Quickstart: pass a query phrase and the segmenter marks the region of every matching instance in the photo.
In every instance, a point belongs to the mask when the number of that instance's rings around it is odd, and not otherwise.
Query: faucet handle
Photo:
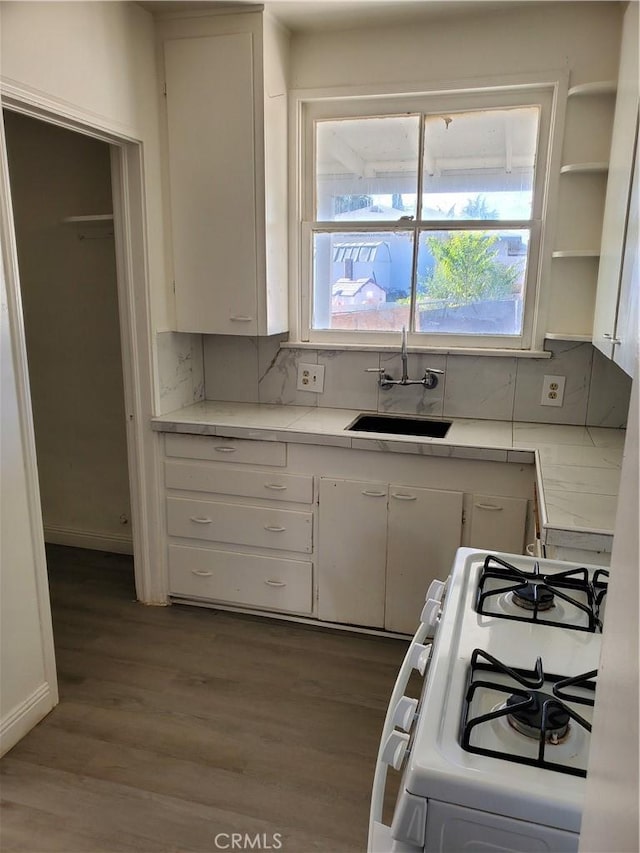
[[[437,387],[438,383],[438,375],[444,375],[445,371],[440,369],[426,367],[425,370],[424,376],[422,380],[422,384],[425,389],[431,390]]]

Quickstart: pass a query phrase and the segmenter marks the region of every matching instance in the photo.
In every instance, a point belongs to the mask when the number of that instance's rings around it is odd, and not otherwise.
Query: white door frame
[[[145,604],[167,604],[166,565],[161,545],[160,466],[158,440],[150,428],[149,419],[154,411],[154,372],[146,234],[143,145],[135,134],[109,125],[95,115],[17,87],[3,83],[1,93],[2,107],[105,142],[110,145],[118,298],[126,420],[126,427],[136,595]],[[23,420],[27,426],[26,445],[35,464],[28,473],[31,494],[37,498],[37,508],[32,504],[42,527],[29,382],[17,259],[13,252],[7,260],[10,320],[17,362],[20,366],[17,377]],[[38,576],[48,587],[44,549],[40,543],[42,566],[35,566]],[[4,196],[10,200],[8,174],[1,173],[0,179]],[[12,211],[9,205],[7,229],[16,240]]]

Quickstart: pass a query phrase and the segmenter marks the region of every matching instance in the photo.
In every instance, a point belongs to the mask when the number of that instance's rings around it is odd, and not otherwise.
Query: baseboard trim
[[[133,543],[131,537],[104,532],[81,530],[61,527],[53,525],[44,525],[44,538],[46,543],[96,550],[129,555],[133,554]]]
[[[0,758],[14,746],[40,721],[52,710],[55,704],[49,684],[45,682],[38,687],[29,697],[13,709],[0,723]]]

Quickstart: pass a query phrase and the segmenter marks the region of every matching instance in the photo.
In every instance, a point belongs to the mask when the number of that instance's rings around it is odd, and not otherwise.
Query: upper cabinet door
[[[593,344],[608,357],[616,360],[616,351],[622,330],[617,328],[617,321],[620,316],[620,297],[622,264],[625,253],[625,241],[630,239],[628,224],[630,209],[629,204],[638,113],[639,91],[638,74],[639,70],[638,53],[638,4],[630,3],[625,14],[622,37],[618,85],[611,149],[603,226],[594,323]]]
[[[177,331],[238,335],[272,335],[288,329],[287,250],[287,95],[289,36],[265,13],[259,11],[238,15],[217,15],[171,20],[160,25],[164,52],[171,233],[175,284],[176,324]]]
[[[634,376],[640,331],[640,249],[639,245],[640,219],[640,155],[638,139],[636,136],[636,147],[625,244],[621,270],[618,313],[616,323],[615,339],[613,359],[629,376]]]
[[[252,34],[247,32],[166,41],[164,46],[168,129],[171,217],[178,330],[183,331],[254,335],[258,333],[257,307],[254,88]]]

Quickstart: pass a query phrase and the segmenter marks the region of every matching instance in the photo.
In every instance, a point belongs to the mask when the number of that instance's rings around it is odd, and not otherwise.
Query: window
[[[344,342],[384,342],[406,327],[417,345],[526,348],[530,345],[538,270],[547,164],[552,90],[524,88],[391,99],[325,100],[304,103],[304,170],[301,231],[306,260],[303,278],[301,333],[302,340]]]

